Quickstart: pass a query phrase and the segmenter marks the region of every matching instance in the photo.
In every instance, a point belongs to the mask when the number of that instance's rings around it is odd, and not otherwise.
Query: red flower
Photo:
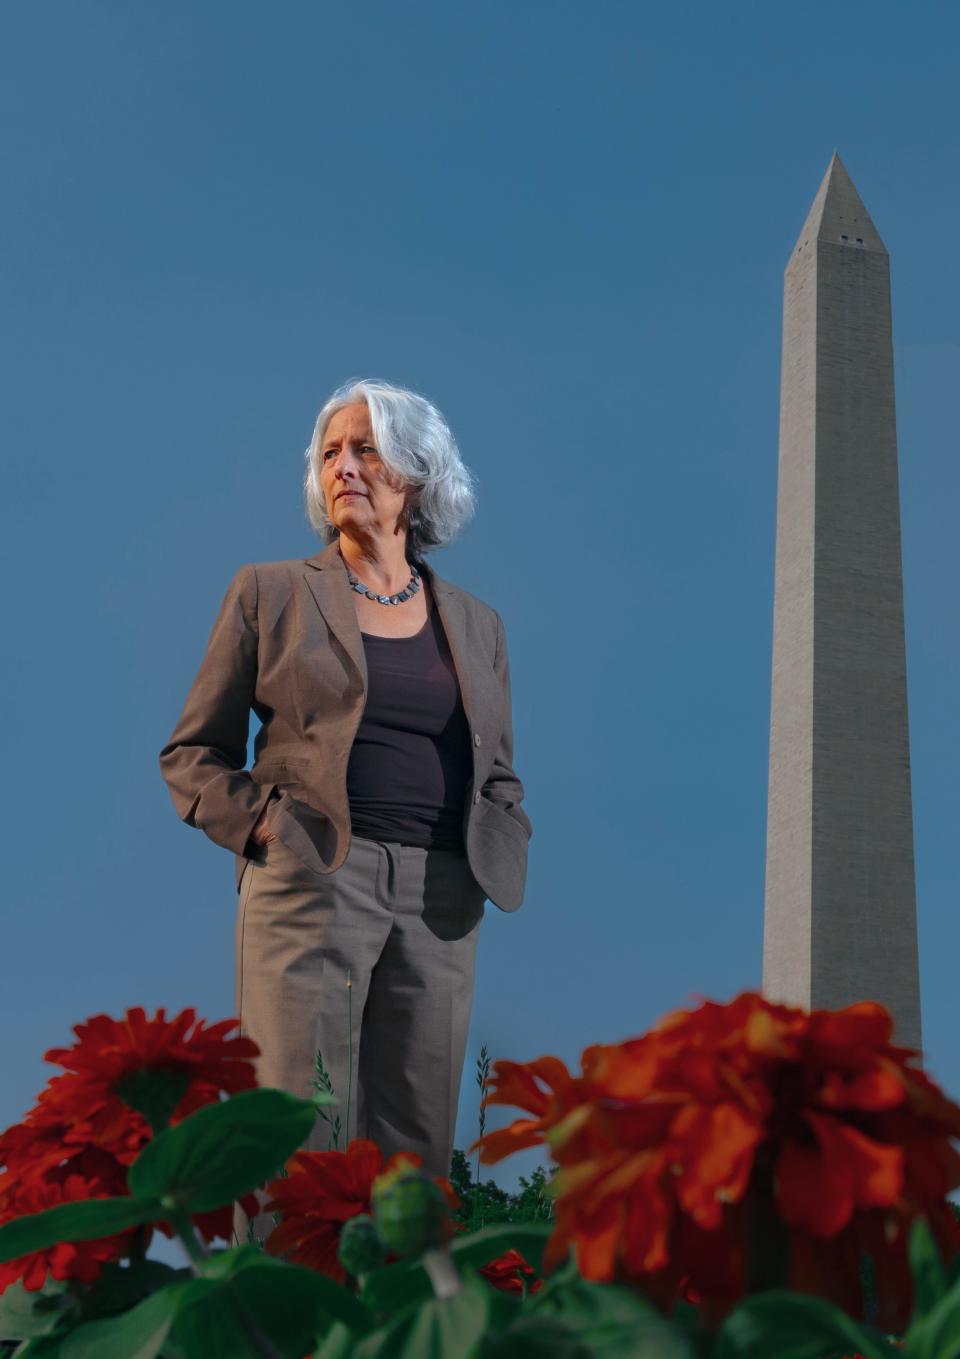
[[[129,1232],[91,1241],[63,1243],[0,1264],[0,1294],[15,1280],[21,1280],[25,1288],[32,1291],[41,1289],[48,1274],[58,1281],[71,1280],[88,1283],[98,1278],[104,1263],[128,1253],[137,1228]],[[16,1192],[10,1192],[0,1214],[0,1225],[21,1216],[37,1213],[61,1204],[105,1197],[120,1191],[97,1180],[88,1180],[80,1175],[69,1175],[62,1180],[34,1181],[19,1186]]]
[[[521,1275],[534,1276],[533,1281],[529,1284],[527,1292],[532,1293],[538,1291],[543,1285],[543,1280],[536,1278],[534,1269],[517,1250],[511,1248],[499,1257],[480,1269],[479,1273],[484,1277],[496,1288],[505,1292],[521,1294],[523,1290]]]
[[[396,1153],[385,1162],[381,1150],[371,1139],[354,1139],[344,1152],[296,1152],[287,1164],[288,1174],[269,1183],[266,1193],[273,1195],[262,1211],[282,1213],[282,1219],[266,1239],[265,1248],[271,1254],[285,1257],[295,1264],[313,1268],[342,1283],[347,1275],[337,1256],[340,1232],[347,1219],[372,1212],[371,1191],[375,1179],[405,1163],[418,1168],[423,1158],[413,1153]],[[459,1206],[458,1196],[444,1177],[434,1177],[454,1210]]]
[[[124,1169],[132,1163],[151,1136],[149,1126],[141,1116],[131,1111],[126,1125],[117,1128],[113,1139],[96,1138],[91,1121],[78,1113],[76,1117],[60,1116],[43,1104],[42,1098],[20,1123],[12,1126],[0,1135],[0,1164],[7,1167],[0,1175],[0,1205],[8,1189],[26,1181],[45,1182],[54,1171],[69,1173],[76,1168],[76,1159],[95,1151],[114,1164]]]
[[[784,1256],[781,1284],[820,1294],[857,1314],[862,1308],[858,1258],[864,1248],[873,1255],[885,1327],[896,1330],[910,1307],[910,1280],[906,1251],[909,1222],[924,1213],[947,1254],[960,1250],[960,1232],[944,1198],[960,1180],[960,1160],[949,1139],[960,1135],[960,1111],[912,1064],[913,1052],[891,1044],[891,1019],[879,1004],[863,1003],[838,1011],[803,1012],[746,993],[725,1006],[708,1002],[691,1012],[676,1012],[645,1037],[615,1045],[590,1047],[582,1054],[582,1075],[574,1078],[553,1058],[526,1064],[495,1062],[486,1103],[516,1104],[533,1116],[480,1138],[481,1160],[491,1164],[516,1147],[547,1142],[558,1165],[555,1227],[544,1258],[548,1270],[574,1246],[582,1274],[594,1280],[634,1280],[666,1304],[691,1291],[719,1312],[762,1281],[754,1264]]]
[[[168,1021],[161,1007],[151,1021],[141,1007],[130,1008],[122,1021],[101,1014],[74,1028],[79,1041],[71,1047],[48,1050],[44,1059],[65,1068],[66,1074],[53,1078],[37,1103],[44,1113],[82,1119],[89,1124],[90,1141],[108,1146],[131,1127],[131,1101],[139,1106],[155,1095],[143,1079],[153,1077],[161,1094],[161,1082],[168,1081],[173,1092],[182,1091],[172,1104],[169,1121],[174,1124],[199,1108],[219,1099],[221,1092],[233,1093],[257,1087],[252,1059],[259,1054],[256,1044],[246,1037],[226,1037],[238,1022],[229,1018],[207,1029],[191,1007]]]
[[[207,1028],[190,1008],[168,1021],[162,1008],[150,1020],[139,1006],[129,1010],[121,1021],[100,1014],[75,1028],[78,1040],[72,1047],[48,1050],[46,1059],[65,1068],[64,1074],[53,1076],[24,1120],[0,1135],[0,1201],[0,1221],[40,1210],[33,1204],[58,1202],[68,1183],[73,1198],[126,1194],[126,1170],[153,1135],[153,1128],[180,1121],[195,1110],[228,1094],[257,1086],[252,1059],[259,1051],[250,1039],[227,1036],[238,1021],[226,1020]],[[24,1275],[29,1289],[42,1287],[41,1258],[59,1270],[82,1269],[84,1274],[54,1274],[58,1278],[84,1278],[98,1267],[107,1247],[83,1243],[35,1258]],[[231,1237],[231,1208],[196,1216],[195,1225],[208,1240],[216,1236]],[[132,1239],[129,1234],[111,1240],[110,1251]],[[243,1207],[256,1212],[256,1200],[248,1195]],[[0,1292],[9,1280],[9,1266],[0,1276]],[[168,1224],[159,1223],[160,1229],[171,1235]]]

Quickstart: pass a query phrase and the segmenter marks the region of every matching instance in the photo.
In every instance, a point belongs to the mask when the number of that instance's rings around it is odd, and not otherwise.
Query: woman
[[[307,517],[328,545],[311,558],[241,566],[227,590],[196,679],[160,761],[177,813],[238,857],[237,1000],[242,1029],[260,1045],[259,1082],[309,1097],[319,1051],[337,1097],[341,1150],[355,1136],[371,1137],[387,1157],[398,1149],[418,1152],[429,1175],[449,1173],[472,995],[477,936],[487,897],[506,912],[522,904],[530,824],[521,804],[523,787],[514,770],[508,655],[501,618],[490,606],[436,575],[422,556],[453,538],[473,511],[472,483],[441,412],[418,394],[367,379],[340,387],[321,409],[307,456]],[[251,771],[244,770],[250,708],[260,720]],[[319,1120],[308,1146],[326,1149],[330,1126]]]

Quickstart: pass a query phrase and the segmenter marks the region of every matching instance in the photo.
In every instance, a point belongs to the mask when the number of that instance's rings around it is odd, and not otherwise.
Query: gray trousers
[[[340,1151],[355,1137],[373,1138],[386,1157],[400,1150],[417,1152],[428,1175],[448,1175],[473,994],[475,953],[485,899],[464,854],[353,837],[346,861],[330,876],[315,873],[279,838],[259,847],[240,878],[236,943],[236,989],[241,1031],[259,1044],[258,1081],[309,1099],[319,1050],[339,1104],[322,1110],[330,1118],[341,1117]],[[326,1150],[331,1141],[331,1125],[319,1116],[305,1149]]]

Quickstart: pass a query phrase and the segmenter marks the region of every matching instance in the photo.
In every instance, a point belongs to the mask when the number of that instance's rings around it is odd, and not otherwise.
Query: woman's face
[[[329,518],[336,527],[350,536],[351,531],[393,533],[413,489],[391,476],[380,458],[370,421],[369,410],[364,401],[342,407],[329,421],[320,452],[320,476]]]

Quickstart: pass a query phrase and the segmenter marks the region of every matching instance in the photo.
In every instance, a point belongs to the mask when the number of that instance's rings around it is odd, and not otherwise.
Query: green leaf
[[[41,1336],[51,1331],[57,1324],[65,1310],[69,1310],[73,1299],[64,1295],[66,1285],[49,1279],[42,1291],[27,1291],[20,1281],[12,1282],[0,1296],[0,1337],[11,1340],[18,1340]]]
[[[476,1352],[486,1328],[489,1309],[485,1291],[469,1287],[455,1297],[443,1300],[434,1298],[415,1303],[396,1315],[388,1324],[358,1341],[353,1350],[351,1359],[468,1359]]]
[[[61,1344],[60,1359],[154,1359],[160,1352],[168,1336],[184,1291],[192,1285],[182,1282],[170,1285],[149,1296],[130,1310],[112,1318],[87,1323],[74,1330]]]
[[[203,1265],[203,1278],[230,1278],[249,1264],[264,1264],[264,1253],[256,1246],[245,1244],[240,1246],[211,1253]],[[266,1263],[272,1265],[280,1263],[271,1256]]]
[[[353,1331],[342,1323],[336,1322],[327,1333],[318,1349],[314,1353],[311,1359],[353,1359],[357,1337]]]
[[[355,1335],[368,1331],[373,1317],[364,1304],[345,1288],[320,1273],[277,1261],[246,1247],[220,1255],[215,1278],[202,1278],[187,1286],[173,1333],[187,1359],[212,1359],[221,1355],[236,1359],[254,1355],[261,1359],[263,1350],[256,1345],[257,1333],[283,1355],[301,1359],[337,1320]],[[237,1267],[232,1273],[228,1272],[231,1263],[230,1256]]]
[[[187,1268],[176,1269],[158,1260],[144,1258],[129,1263],[111,1262],[105,1264],[99,1278],[91,1285],[85,1287],[79,1300],[80,1319],[84,1322],[107,1318],[129,1310],[149,1295],[170,1284],[191,1279],[193,1274]]]
[[[60,1359],[61,1351],[61,1336],[45,1336],[29,1340],[14,1352],[13,1359]]]
[[[302,1145],[312,1131],[316,1115],[311,1103],[277,1090],[267,1088],[241,1092],[222,1102],[199,1109],[175,1127],[160,1133],[146,1146],[128,1172],[128,1183],[134,1196],[161,1199],[191,1213],[210,1211],[234,1200],[276,1174],[290,1155]]]
[[[199,1279],[186,1286],[179,1313],[175,1321],[173,1336],[185,1359],[212,1359],[230,1355],[230,1359],[262,1359],[262,1349],[257,1346],[230,1293],[231,1284],[213,1280]]]
[[[909,1258],[914,1287],[914,1300],[913,1319],[922,1318],[932,1311],[948,1292],[948,1282],[945,1267],[931,1229],[926,1219],[917,1217],[912,1224],[909,1241]]]
[[[260,1260],[247,1262],[236,1281],[237,1288],[259,1322],[269,1329],[275,1312],[277,1324],[286,1323],[290,1312],[312,1317],[308,1344],[334,1321],[340,1321],[360,1335],[371,1329],[373,1318],[369,1308],[348,1289],[334,1280],[317,1271],[278,1261],[261,1255]],[[307,1351],[305,1346],[300,1349],[300,1356]]]
[[[433,1286],[420,1261],[401,1261],[366,1273],[362,1279],[361,1297],[366,1304],[379,1314],[390,1314],[416,1300],[433,1296]]]
[[[552,1233],[552,1228],[549,1224],[531,1223],[503,1223],[465,1235],[460,1235],[450,1242],[450,1251],[458,1267],[471,1266],[476,1267],[485,1266],[511,1248],[517,1249],[539,1274],[542,1267],[542,1257],[547,1243]]]
[[[546,1315],[527,1315],[519,1318],[495,1340],[486,1344],[482,1351],[483,1359],[593,1359],[596,1352],[578,1333],[557,1317]],[[642,1353],[644,1359],[648,1354],[646,1348]],[[635,1351],[636,1359],[640,1359],[640,1352]]]
[[[528,1300],[527,1311],[530,1316],[552,1317],[562,1322],[599,1359],[686,1359],[695,1359],[696,1351],[693,1342],[683,1329],[665,1318],[648,1302],[630,1288],[618,1285],[593,1283],[569,1274],[563,1281],[539,1291]],[[771,1351],[763,1359],[774,1359]]]
[[[914,1318],[906,1334],[905,1341],[910,1359],[960,1359],[960,1283],[953,1286],[926,1316]]]
[[[866,1359],[903,1359],[903,1354],[876,1332],[858,1324],[838,1308],[819,1298],[777,1290],[748,1297],[725,1319],[717,1335],[714,1359],[824,1359],[831,1359],[839,1351],[859,1352]]]
[[[487,1336],[497,1335],[504,1331],[525,1312],[526,1304],[520,1293],[513,1294],[492,1287],[484,1280],[471,1271],[466,1274],[465,1282],[467,1287],[478,1287],[486,1296],[488,1303]]]
[[[241,1287],[247,1289],[251,1270],[257,1272],[256,1288],[261,1277],[265,1289],[299,1289],[302,1302],[319,1305],[328,1315],[337,1315],[354,1330],[363,1331],[370,1328],[373,1319],[369,1308],[351,1290],[320,1272],[295,1265],[266,1254],[255,1246],[246,1245],[210,1254],[203,1267],[203,1278],[218,1280],[231,1280],[242,1274]]]
[[[60,1205],[36,1214],[17,1218],[0,1227],[0,1262],[7,1261],[66,1242],[95,1240],[116,1234],[143,1223],[162,1219],[163,1211],[155,1199],[134,1197],[117,1197],[96,1199]]]

